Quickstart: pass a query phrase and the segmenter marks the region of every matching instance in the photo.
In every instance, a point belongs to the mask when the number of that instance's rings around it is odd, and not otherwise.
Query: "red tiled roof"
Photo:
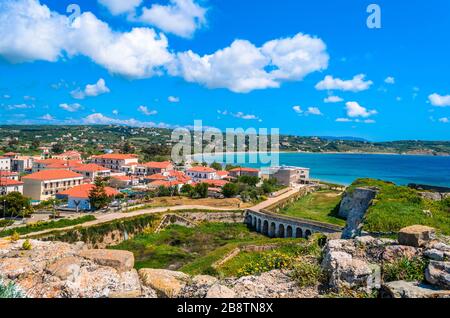
[[[14,156],[18,154],[19,153],[10,152],[6,152],[8,153],[3,154],[3,156],[9,156],[7,157],[11,156]]]
[[[217,171],[217,175],[222,177],[223,176],[228,176],[229,172],[227,171]]]
[[[155,174],[145,177],[145,179],[152,180],[165,180],[169,177],[167,176],[165,176],[161,174]]]
[[[0,186],[10,186],[19,185],[23,185],[23,182],[22,182],[7,178],[0,178]]]
[[[67,190],[59,193],[61,195],[67,195],[68,197],[83,198],[89,198],[89,194],[91,190],[96,186],[92,184],[83,184],[85,185],[80,185]],[[105,187],[105,191],[108,196],[114,196],[119,194],[119,192],[114,189],[110,187]]]
[[[144,166],[149,168],[160,169],[168,169],[170,167],[171,163],[172,162],[166,161],[164,162],[149,162],[141,164],[140,166]]]
[[[6,171],[0,170],[0,177],[5,177],[18,176],[18,173],[16,172]]]
[[[103,171],[109,171],[110,169],[104,167],[96,164],[82,164],[73,168],[73,170],[78,171],[94,172]]]
[[[129,181],[133,179],[133,177],[127,176],[114,176],[110,178],[121,181]]]
[[[193,167],[187,170],[190,172],[196,172],[211,173],[216,172],[216,170],[212,168],[208,167],[196,166],[197,167]]]
[[[230,182],[223,180],[202,180],[201,183],[205,183],[209,185],[211,185],[215,187],[222,187]]]
[[[92,156],[92,158],[107,159],[118,160],[133,159],[138,158],[138,156],[134,154],[103,154],[105,155]]]
[[[150,183],[150,185],[158,186],[169,187],[170,187],[174,186],[179,185],[184,183],[177,181],[172,181],[158,180]]]
[[[42,170],[44,171],[37,172],[26,176],[21,179],[26,180],[43,180],[41,181],[48,180],[68,179],[77,178],[82,178],[82,175],[79,174],[69,170]]]

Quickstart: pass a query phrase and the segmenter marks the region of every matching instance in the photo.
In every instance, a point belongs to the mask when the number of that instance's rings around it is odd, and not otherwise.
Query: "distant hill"
[[[340,136],[318,136],[318,138],[325,140],[338,140],[355,141],[368,142],[368,140],[364,139],[364,138],[348,136],[338,137]]]
[[[106,149],[111,149],[115,151],[128,152],[132,151],[145,156],[147,158],[154,156],[169,156],[173,144],[171,137],[172,130],[161,128],[146,128],[112,125],[59,126],[55,125],[30,125],[26,126],[14,125],[0,126],[0,154],[11,151],[25,153],[39,153],[41,146],[51,147],[55,143],[59,143],[67,150],[71,149],[80,150],[88,155],[99,153]],[[424,141],[412,140],[381,142],[372,142],[356,137],[338,137],[332,136],[310,137],[287,135],[280,135],[280,151],[288,151],[322,153],[336,152],[341,153],[384,153],[407,154],[450,155],[450,141]]]

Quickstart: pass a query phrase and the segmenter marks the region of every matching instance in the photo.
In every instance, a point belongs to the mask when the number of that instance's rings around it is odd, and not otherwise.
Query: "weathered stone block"
[[[223,285],[219,284],[214,284],[208,291],[206,295],[206,298],[235,298],[236,296],[235,292],[229,288]]]
[[[47,272],[57,277],[62,280],[66,280],[70,278],[71,280],[75,280],[78,276],[80,272],[81,259],[73,256],[69,256],[58,260],[52,264],[47,267]]]
[[[450,298],[450,291],[442,290],[437,289],[432,286],[416,283],[418,282],[396,281],[392,282],[386,283],[382,286],[380,294],[382,298]]]
[[[98,264],[103,266],[107,266],[115,268],[118,272],[130,271],[134,266],[134,254],[128,251],[112,250],[105,250],[99,249],[97,250],[84,250],[79,253],[80,256],[93,261]]]
[[[435,229],[431,227],[420,225],[414,225],[412,226],[406,227],[400,230],[398,234],[398,238],[399,244],[404,245],[416,247],[421,247],[435,238]]]
[[[450,289],[450,262],[440,262],[431,260],[425,272],[426,281],[434,285],[439,286],[446,289]]]
[[[189,276],[181,272],[179,272],[161,269],[139,269],[139,276],[141,280],[143,285],[153,288],[157,292],[164,297],[173,298],[177,298],[181,291],[186,285],[189,280]]]

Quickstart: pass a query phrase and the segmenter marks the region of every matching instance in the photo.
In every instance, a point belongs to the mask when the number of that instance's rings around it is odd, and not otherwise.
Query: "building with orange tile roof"
[[[57,195],[60,197],[67,197],[68,203],[68,208],[73,209],[87,211],[92,210],[91,205],[89,197],[91,191],[95,186],[92,184],[84,184],[69,189],[61,192]],[[112,197],[120,194],[120,192],[110,187],[105,187],[105,191],[108,196]]]
[[[13,179],[2,177],[0,175],[0,195],[5,195],[12,192],[18,192],[22,194],[23,194],[23,182],[18,181]]]
[[[215,169],[209,167],[197,166],[195,167],[190,168],[186,171],[186,175],[191,178],[194,182],[198,182],[204,180],[211,180],[218,179],[217,172]]]
[[[97,177],[109,177],[111,174],[111,170],[102,166],[95,164],[82,164],[80,165],[72,168],[71,170],[82,175],[85,179],[89,179],[92,183]]]
[[[22,178],[24,185],[24,195],[33,199],[34,200],[46,200],[53,197],[57,194],[68,189],[82,184],[83,176],[70,170],[59,169],[57,170],[43,170],[29,175]]]
[[[82,162],[78,160],[64,160],[53,158],[48,158],[50,159],[36,160],[33,163],[32,172],[38,172],[44,170],[66,169],[70,169],[74,167],[78,166],[82,164]]]
[[[229,171],[229,175],[236,178],[242,176],[260,177],[260,169],[248,168],[241,167],[243,168],[236,168]]]
[[[54,155],[53,158],[64,160],[76,160],[81,161],[82,159],[82,157],[80,153],[76,151],[67,151],[63,153],[58,155]]]
[[[152,174],[157,174],[173,170],[173,165],[170,161],[166,161],[164,162],[150,162],[144,163],[137,165],[135,173],[138,175],[145,176],[154,175]]]
[[[112,187],[117,188],[124,189],[122,188],[127,188],[138,185],[139,183],[139,179],[133,176],[112,176],[109,183]]]
[[[115,172],[119,172],[122,166],[132,163],[138,163],[138,156],[134,154],[116,154],[108,154],[93,156],[92,155],[91,162],[102,166],[107,168]]]

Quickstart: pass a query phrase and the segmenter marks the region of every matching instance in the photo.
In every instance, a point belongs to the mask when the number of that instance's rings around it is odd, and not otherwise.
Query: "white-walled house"
[[[2,156],[0,156],[0,171],[10,171],[11,169],[11,158]]]
[[[88,211],[92,210],[92,209],[89,197],[91,190],[96,186],[92,184],[84,184],[69,189],[58,194],[59,197],[63,196],[67,197],[68,203],[68,208],[76,210]],[[120,194],[121,193],[110,187],[105,187],[105,191],[108,196],[112,197]]]
[[[213,180],[218,179],[217,172],[215,169],[207,167],[197,166],[195,167],[190,168],[186,171],[186,175],[191,178],[194,182],[196,182],[204,180]]]
[[[133,163],[138,163],[138,156],[133,154],[103,154],[105,155],[94,156],[91,158],[91,162],[100,165],[109,169],[115,172],[121,171],[121,167]]]
[[[23,194],[23,182],[18,181],[13,179],[5,178],[0,178],[0,195],[5,195],[12,192],[18,192],[22,194]]]

